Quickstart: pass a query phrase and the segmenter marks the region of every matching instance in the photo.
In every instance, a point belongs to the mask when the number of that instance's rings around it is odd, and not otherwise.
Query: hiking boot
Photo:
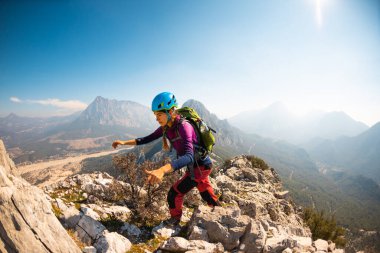
[[[163,220],[163,225],[165,226],[174,227],[178,226],[180,222],[181,221],[175,218],[172,217],[168,219],[164,221]]]

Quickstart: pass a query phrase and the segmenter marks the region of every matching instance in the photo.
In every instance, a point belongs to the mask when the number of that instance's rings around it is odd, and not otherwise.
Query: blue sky
[[[65,115],[84,108],[99,95],[111,99],[132,100],[148,106],[155,95],[162,91],[172,91],[181,102],[193,98],[202,102],[222,119],[243,111],[258,109],[280,100],[297,113],[302,113],[312,109],[320,109],[328,111],[344,111],[354,118],[370,125],[380,121],[380,0],[308,0],[184,1],[167,0],[143,1],[0,1],[0,117],[12,112],[26,116]]]

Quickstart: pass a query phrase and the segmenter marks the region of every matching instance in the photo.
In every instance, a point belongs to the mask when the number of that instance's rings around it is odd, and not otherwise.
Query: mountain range
[[[155,120],[149,108],[132,101],[123,101],[111,100],[98,96],[83,112],[63,117],[41,118],[36,118],[20,117],[14,114],[11,114],[4,118],[0,118],[0,135],[8,149],[12,157],[16,163],[29,162],[33,162],[39,160],[54,159],[61,156],[72,155],[83,152],[93,152],[110,148],[113,140],[121,138],[133,138],[148,133],[155,128]]]
[[[266,110],[256,114],[256,120],[261,126],[252,125],[252,129],[268,129],[262,136],[252,130],[247,133],[241,127],[250,123],[230,125],[229,120],[222,120],[207,110],[206,106],[196,100],[188,100],[183,105],[193,107],[210,126],[216,130],[217,146],[216,144],[213,157],[220,163],[233,156],[241,154],[254,155],[262,158],[278,171],[286,187],[291,190],[296,202],[305,206],[317,206],[335,213],[342,224],[354,226],[359,224],[371,228],[380,228],[380,222],[368,222],[369,218],[374,218],[380,210],[380,193],[378,184],[374,181],[380,173],[376,165],[380,164],[378,159],[380,134],[377,125],[371,128],[350,118],[343,113],[330,113],[311,116],[303,122],[309,122],[309,127],[304,129],[306,138],[297,140],[303,145],[298,145],[280,137],[286,133],[285,129],[293,129],[301,137],[302,130],[297,123],[278,102]],[[13,114],[0,119],[0,135],[16,163],[31,162],[43,159],[53,159],[64,156],[109,149],[113,140],[134,138],[147,135],[158,127],[150,108],[131,101],[120,101],[97,97],[83,112],[65,117],[45,118],[29,118],[19,117]],[[156,142],[145,146],[145,158],[152,158],[161,151],[161,142]],[[338,131],[352,137],[339,137]],[[323,135],[316,134],[319,127]],[[364,221],[356,217],[363,217]]]
[[[354,137],[342,137],[335,140],[318,139],[311,141],[306,145],[304,146],[313,159],[322,163],[325,167],[337,172],[341,172],[344,171],[349,172],[355,175],[363,175],[374,180],[380,185],[380,121],[368,130]]]
[[[329,112],[315,111],[303,116],[297,116],[291,113],[284,104],[280,102],[276,102],[261,110],[243,112],[235,116],[228,119],[231,124],[248,133],[254,133],[264,137],[284,140],[297,145],[307,142],[311,139],[315,138],[334,139],[344,136],[355,136],[370,128],[363,123],[355,120],[343,112]]]

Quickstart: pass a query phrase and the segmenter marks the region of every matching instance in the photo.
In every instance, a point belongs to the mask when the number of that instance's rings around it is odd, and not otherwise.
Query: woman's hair
[[[169,141],[165,136],[163,136],[162,141],[162,148],[164,151],[168,151],[170,150]],[[177,116],[177,112],[174,106],[171,110],[173,109],[172,120]],[[168,112],[168,110],[162,110],[162,112]],[[167,126],[164,127],[167,128]],[[165,132],[165,129],[164,130]]]

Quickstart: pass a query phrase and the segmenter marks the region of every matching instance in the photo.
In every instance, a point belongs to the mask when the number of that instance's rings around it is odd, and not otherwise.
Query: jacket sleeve
[[[143,137],[135,139],[136,143],[136,145],[140,145],[148,143],[153,141],[163,136],[163,131],[162,127],[159,127],[151,134],[145,137]]]
[[[189,122],[183,122],[185,123],[179,125],[178,131],[182,139],[182,143],[184,150],[184,155],[180,156],[176,159],[172,160],[171,164],[174,171],[179,169],[190,164],[194,164],[194,153],[193,140],[192,138],[195,133],[193,128]]]

